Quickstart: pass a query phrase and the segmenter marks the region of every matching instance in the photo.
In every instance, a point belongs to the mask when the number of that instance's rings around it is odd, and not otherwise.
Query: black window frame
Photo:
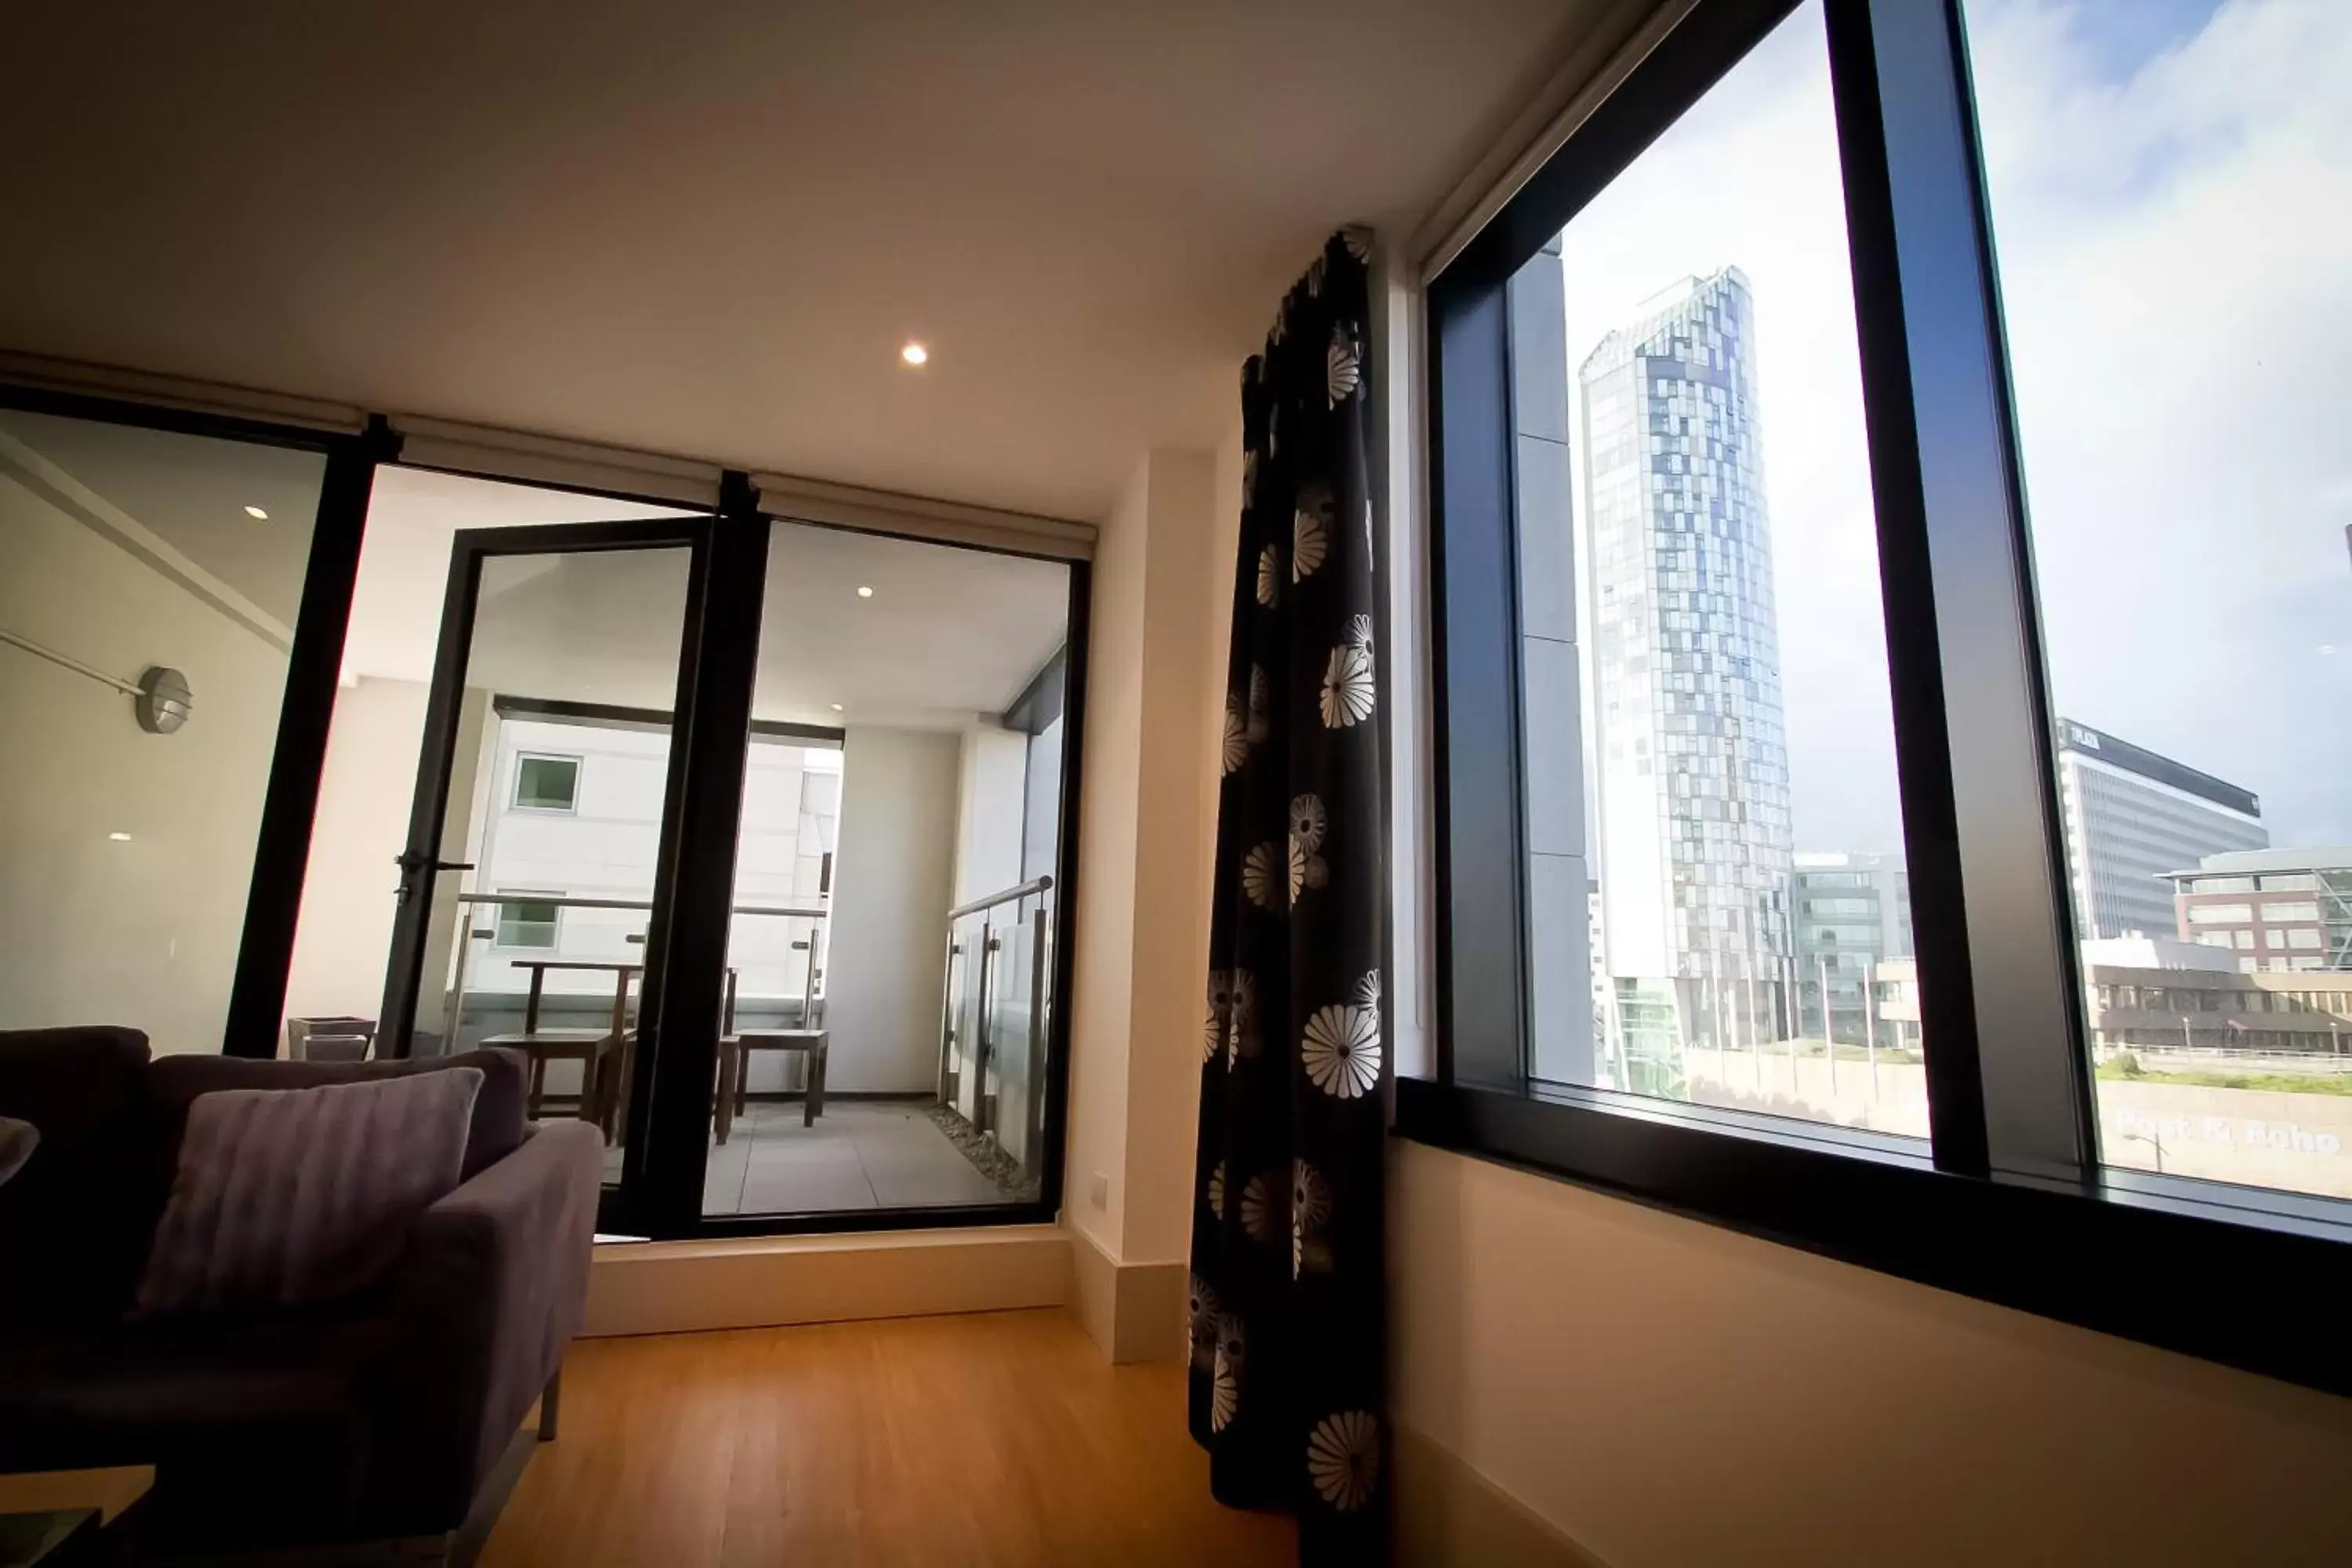
[[[1531,1079],[1528,1039],[1510,280],[1568,222],[1797,7],[1799,0],[1698,0],[1427,287],[1424,304],[1431,623],[1433,1077],[1398,1079],[1394,1131],[1402,1137],[1541,1172],[1926,1284],[2336,1393],[2352,1393],[2352,1363],[2324,1314],[2279,1313],[2278,1300],[2336,1300],[2352,1280],[2352,1204],[2101,1165],[2017,438],[1959,0],[1822,0],[1845,195],[1933,1137],[1930,1143]]]

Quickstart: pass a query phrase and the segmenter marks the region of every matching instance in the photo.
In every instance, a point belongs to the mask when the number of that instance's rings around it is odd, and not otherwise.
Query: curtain
[[[1260,353],[1243,367],[1244,493],[1225,705],[1196,1162],[1189,1321],[1191,1430],[1211,1453],[1212,1490],[1227,1504],[1296,1508],[1304,1563],[1379,1561],[1385,1519],[1382,1172],[1387,1058],[1382,969],[1386,917],[1380,696],[1374,647],[1378,555],[1367,462],[1368,233],[1338,233],[1286,298]]]

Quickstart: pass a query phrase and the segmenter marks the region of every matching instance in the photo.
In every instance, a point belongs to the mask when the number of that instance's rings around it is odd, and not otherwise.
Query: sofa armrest
[[[435,1204],[418,1219],[392,1276],[387,1308],[394,1328],[378,1401],[380,1447],[371,1470],[372,1513],[425,1530],[448,1528],[463,1519],[475,1491],[513,1440],[532,1401],[556,1372],[583,1317],[604,1155],[603,1137],[591,1123],[567,1121],[539,1126],[518,1148]]]

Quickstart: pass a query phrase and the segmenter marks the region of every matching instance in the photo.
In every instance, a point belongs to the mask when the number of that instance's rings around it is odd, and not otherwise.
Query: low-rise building
[[[1908,873],[1900,856],[1836,852],[1799,852],[1792,857],[1792,900],[1795,917],[1795,993],[1801,1012],[1797,1031],[1804,1037],[1863,1044],[1869,1036],[1874,1009],[1867,994],[1878,964],[1912,954]]]
[[[2177,931],[2181,940],[2229,952],[2241,973],[2352,971],[2352,847],[2273,848],[2204,855],[2194,868],[2167,873],[2173,889]]]

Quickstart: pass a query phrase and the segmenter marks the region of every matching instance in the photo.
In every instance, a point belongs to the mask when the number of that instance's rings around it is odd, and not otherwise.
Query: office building
[[[2234,851],[2204,856],[2193,868],[2169,872],[2179,939],[2231,952],[2241,972],[2352,971],[2352,846]]]
[[[1793,857],[1792,889],[1799,1033],[1802,1037],[1863,1044],[1869,1040],[1876,1011],[1870,986],[1878,964],[1912,955],[1909,878],[1900,856],[1801,851]]]
[[[2265,848],[2269,842],[2256,795],[2243,788],[2073,721],[2061,719],[2057,727],[2057,755],[2062,809],[2077,938],[2084,940],[2172,931],[2177,925],[2169,874],[2212,853]]]
[[[1606,959],[1628,1058],[1657,1059],[1683,1044],[1744,1046],[1775,1028],[1791,944],[1788,902],[1791,835],[1769,530],[1762,488],[1749,286],[1736,267],[1685,280],[1630,328],[1611,333],[1582,363],[1586,510],[1590,543],[1600,838]]]

